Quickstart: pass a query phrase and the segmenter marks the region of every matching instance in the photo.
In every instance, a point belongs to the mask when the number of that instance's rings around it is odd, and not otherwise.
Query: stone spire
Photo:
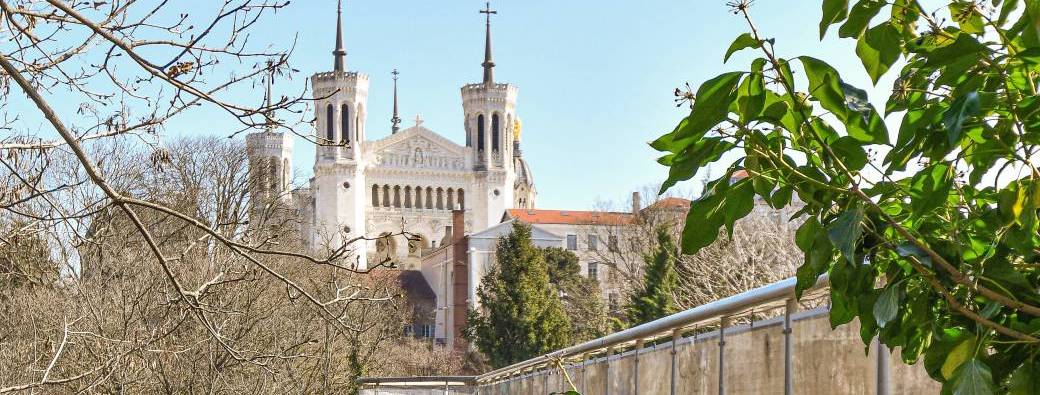
[[[393,115],[391,120],[392,126],[392,132],[395,133],[400,130],[399,126],[401,122],[401,118],[399,117],[398,106],[398,97],[397,84],[399,72],[396,68],[392,72],[394,84],[393,103]]]
[[[497,11],[491,9],[490,2],[486,2],[486,9],[480,11],[480,13],[486,14],[486,40],[484,61],[482,64],[484,72],[483,77],[483,83],[487,85],[493,84],[493,69],[495,65],[492,59],[492,46],[491,41],[490,20],[491,14],[497,14]]]
[[[334,58],[334,71],[341,72],[346,71],[345,60],[346,52],[343,45],[342,22],[342,0],[339,0],[337,11],[337,20],[336,47],[333,52]]]
[[[267,109],[265,116],[266,132],[274,132],[275,128],[274,113],[272,106],[272,86],[276,71],[272,60],[267,61],[268,74],[266,81],[266,91],[265,106]]]

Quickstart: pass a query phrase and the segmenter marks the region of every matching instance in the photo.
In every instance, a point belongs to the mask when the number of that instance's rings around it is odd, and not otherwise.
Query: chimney
[[[445,233],[442,238],[440,242],[440,245],[444,246],[450,244],[453,240],[453,227],[450,225],[446,226],[445,227]]]
[[[465,230],[464,211],[457,205],[453,211],[452,209],[452,226],[449,228],[451,232],[451,241],[454,243],[459,241],[463,239]]]
[[[640,193],[637,191],[632,193],[632,214],[639,214],[642,208],[641,197]]]

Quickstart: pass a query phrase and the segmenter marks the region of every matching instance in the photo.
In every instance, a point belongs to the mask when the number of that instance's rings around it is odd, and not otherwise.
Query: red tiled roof
[[[738,180],[746,178],[750,175],[749,174],[746,170],[742,169],[737,171],[732,174],[731,179],[736,180]]]
[[[669,197],[657,201],[652,204],[646,208],[673,209],[689,209],[691,204],[690,200],[681,198],[673,197]]]
[[[508,209],[506,213],[507,218],[516,219],[529,224],[562,224],[585,225],[616,225],[629,223],[633,221],[634,217],[631,213],[585,211],[549,210]]]

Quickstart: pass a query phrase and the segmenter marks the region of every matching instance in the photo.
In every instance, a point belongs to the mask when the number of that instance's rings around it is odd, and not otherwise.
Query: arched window
[[[499,115],[494,113],[492,116],[491,130],[492,132],[491,136],[492,152],[499,152],[500,148],[500,138]]]
[[[415,190],[415,205],[414,203],[415,208],[419,208],[420,209],[424,208],[423,201],[423,188],[421,187],[416,187]]]
[[[426,208],[428,209],[432,209],[434,208],[433,201],[433,188],[431,187],[427,187],[426,190]]]
[[[334,108],[332,104],[328,104],[326,111],[326,127],[327,129],[326,134],[327,144],[333,144],[336,142],[335,127],[334,123],[335,119]]]
[[[379,189],[378,185],[374,184],[372,186],[371,196],[372,200],[372,206],[374,207],[378,207],[379,205]]]
[[[282,172],[283,190],[289,190],[290,178],[289,173],[290,169],[289,162],[288,158],[284,158],[282,165]]]
[[[465,210],[464,191],[463,189],[458,189],[457,192],[457,202],[458,208],[461,210]]]
[[[412,190],[411,186],[408,186],[404,187],[404,203],[403,203],[405,208],[412,208]]]
[[[466,133],[466,147],[472,147],[472,133]],[[470,119],[468,116],[465,124],[470,131],[472,130],[469,125],[470,125]]]
[[[388,185],[384,185],[383,188],[383,196],[382,203],[383,207],[390,207],[390,186]]]
[[[483,151],[485,148],[485,122],[484,115],[478,115],[477,124],[477,147],[478,151]]]
[[[443,190],[442,188],[437,188],[436,208],[440,210],[440,209],[444,209]]]
[[[401,190],[400,186],[395,185],[393,189],[393,207],[398,208],[402,207],[401,206],[401,198],[400,194]]]
[[[350,111],[349,107],[345,103],[341,107],[341,126],[343,141],[349,144],[351,140],[350,115]]]
[[[274,192],[279,192],[279,185],[281,185],[279,178],[278,159],[273,157],[269,159],[268,171],[269,169],[269,188]]]
[[[447,192],[446,208],[452,211],[455,207],[454,202],[454,191],[452,188],[448,188],[446,192]]]

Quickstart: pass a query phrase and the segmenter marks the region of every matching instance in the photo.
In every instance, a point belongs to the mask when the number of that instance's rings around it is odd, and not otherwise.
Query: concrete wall
[[[855,322],[834,330],[830,329],[826,310],[814,310],[793,315],[793,378],[794,392],[799,395],[830,394],[877,394],[876,378],[878,362],[876,347],[871,344],[868,355],[859,336],[859,326]],[[753,324],[731,327],[726,330],[723,379],[726,394],[784,394],[785,377],[782,317]],[[567,368],[576,389],[584,395],[614,394],[670,394],[672,382],[672,343],[664,342],[641,350],[582,362]],[[715,332],[685,338],[677,342],[674,356],[676,369],[675,382],[677,394],[719,394],[720,356],[719,333]],[[536,371],[501,382],[484,384],[477,391],[481,394],[544,394],[569,388],[558,369]],[[921,361],[911,367],[902,363],[897,352],[884,357],[889,363],[892,394],[920,394],[939,393],[940,386],[926,375]]]

